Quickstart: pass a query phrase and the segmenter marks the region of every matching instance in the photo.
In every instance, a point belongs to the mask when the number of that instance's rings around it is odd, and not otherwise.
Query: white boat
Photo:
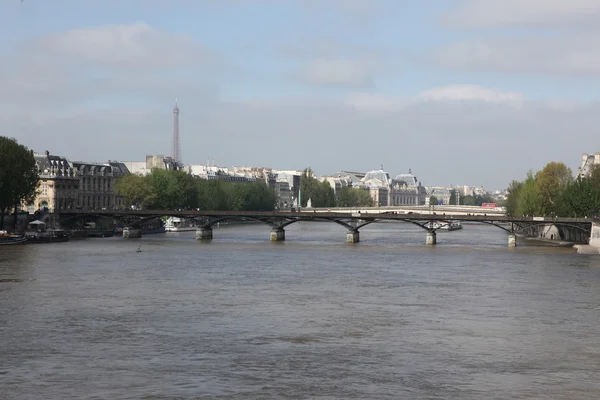
[[[191,219],[175,217],[168,217],[165,223],[165,228],[166,232],[178,232],[195,231],[197,228],[197,224],[195,220]]]
[[[435,229],[451,231],[456,230],[462,229],[463,227],[461,223],[457,221],[432,221],[428,224],[431,229]]]

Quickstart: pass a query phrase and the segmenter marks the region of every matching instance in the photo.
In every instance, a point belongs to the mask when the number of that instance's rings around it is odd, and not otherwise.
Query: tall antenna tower
[[[178,163],[181,163],[181,153],[179,131],[179,111],[178,102],[176,98],[175,105],[173,109],[173,122],[172,145],[172,159]]]

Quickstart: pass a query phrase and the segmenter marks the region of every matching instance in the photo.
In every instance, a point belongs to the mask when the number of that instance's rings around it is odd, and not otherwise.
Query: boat
[[[166,232],[176,232],[195,231],[198,227],[196,221],[192,219],[183,218],[175,217],[168,217],[165,223],[165,228]]]
[[[6,230],[0,230],[0,245],[9,245],[24,244],[27,240],[27,238],[23,236],[19,235],[8,234]]]
[[[61,229],[50,229],[40,232],[27,232],[25,235],[28,244],[33,243],[49,243],[66,242],[70,240],[69,233]]]
[[[452,231],[457,230],[459,230],[463,228],[463,227],[461,223],[457,221],[432,221],[428,224],[431,229]]]

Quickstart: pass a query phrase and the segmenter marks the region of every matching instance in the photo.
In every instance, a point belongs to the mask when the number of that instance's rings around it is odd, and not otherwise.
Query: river
[[[299,223],[286,228],[286,243],[269,243],[269,228],[261,225],[234,226],[215,229],[212,243],[195,242],[194,232],[145,236],[141,239],[102,238],[43,245],[5,246],[0,251],[0,398],[5,399],[568,399],[600,399],[600,257],[576,254],[572,249],[526,246],[508,249],[506,233],[490,226],[466,225],[462,231],[439,233],[437,247],[424,247],[425,231],[408,224],[376,224],[361,229],[361,244],[345,244],[345,229],[329,223]]]

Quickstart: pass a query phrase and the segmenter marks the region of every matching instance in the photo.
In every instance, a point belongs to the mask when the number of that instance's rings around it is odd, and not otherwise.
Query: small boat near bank
[[[27,238],[21,235],[8,234],[8,232],[4,230],[0,230],[0,246],[7,245],[11,245],[24,244],[27,242]]]
[[[25,235],[28,244],[39,243],[49,243],[66,242],[70,240],[70,236],[68,232],[64,230],[60,229],[51,229],[41,232],[27,232]]]

